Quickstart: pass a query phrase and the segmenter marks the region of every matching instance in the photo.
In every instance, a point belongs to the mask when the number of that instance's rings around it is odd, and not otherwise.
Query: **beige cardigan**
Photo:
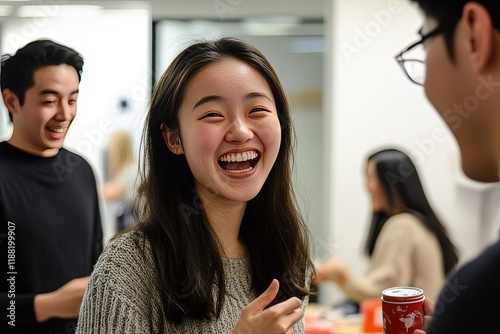
[[[249,259],[223,259],[227,293],[220,318],[212,321],[197,321],[189,320],[178,326],[168,322],[162,315],[162,305],[155,284],[155,272],[150,247],[146,247],[147,258],[145,262],[139,248],[134,243],[133,232],[125,234],[110,242],[99,259],[96,265],[84,295],[76,332],[78,334],[104,334],[177,333],[181,334],[198,333],[230,333],[239,317],[243,308],[255,298],[255,294],[251,291],[251,276]],[[293,326],[293,334],[304,333],[304,323],[303,319]],[[306,307],[309,298],[305,297],[302,308]]]
[[[389,218],[384,225],[379,235],[365,275],[360,277],[349,274],[345,282],[340,286],[348,298],[357,302],[367,299],[373,299],[380,298],[382,290],[394,286],[415,286],[423,289],[425,295],[435,300],[445,280],[442,253],[437,237],[425,227],[419,219],[409,213],[402,213]]]

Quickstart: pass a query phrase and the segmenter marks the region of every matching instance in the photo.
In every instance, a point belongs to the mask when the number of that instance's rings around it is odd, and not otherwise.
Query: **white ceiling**
[[[309,18],[316,19],[322,17],[322,4],[323,0],[181,0],[151,0],[154,18],[171,17],[203,17],[220,18],[221,13],[225,16],[221,19],[228,18],[241,18],[260,15],[271,16],[299,16],[303,18]]]
[[[111,1],[83,0],[52,0],[48,1],[36,0],[29,0],[25,1],[0,1],[0,5],[51,5],[58,4],[62,5],[85,4],[100,5],[106,8],[140,8],[148,5],[152,10],[153,21],[164,18],[208,18],[222,20],[231,20],[251,17],[257,19],[271,16],[290,17],[298,17],[302,19],[308,19],[317,20],[322,18],[322,2],[332,0],[154,0],[146,1],[124,0]]]

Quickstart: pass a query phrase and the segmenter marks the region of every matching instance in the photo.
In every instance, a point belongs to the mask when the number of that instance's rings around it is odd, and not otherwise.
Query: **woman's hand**
[[[276,296],[279,290],[279,282],[274,278],[267,290],[244,308],[231,334],[259,334],[264,333],[275,334],[292,333],[292,326],[300,320],[303,316],[303,312],[300,299],[293,297],[283,302],[266,309],[265,308]]]
[[[345,281],[349,273],[347,266],[342,262],[336,259],[330,259],[323,263],[317,270],[317,274],[315,282],[319,283],[323,281],[332,281],[338,284],[342,285]]]
[[[416,330],[412,333],[414,334],[425,334],[428,327],[430,321],[434,312],[434,303],[431,299],[427,298],[426,298],[424,302],[424,314],[425,312],[424,319],[424,330]]]

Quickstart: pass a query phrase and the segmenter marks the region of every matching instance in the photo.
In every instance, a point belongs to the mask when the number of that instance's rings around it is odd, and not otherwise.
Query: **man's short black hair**
[[[456,0],[450,1],[428,0],[410,0],[417,3],[420,8],[426,16],[435,19],[438,23],[442,23],[461,17],[462,12],[464,5],[470,0]],[[485,7],[491,17],[492,23],[496,30],[500,30],[500,0],[476,0],[475,2],[480,4]],[[449,55],[453,59],[454,48],[453,43],[454,29],[443,34],[448,50]]]
[[[57,43],[46,39],[31,42],[21,48],[13,55],[6,54],[2,56],[1,60],[0,83],[0,90],[9,89],[15,93],[19,100],[20,105],[23,105],[25,100],[25,92],[34,85],[34,72],[39,69],[46,66],[66,64],[75,68],[80,82],[84,62],[82,56],[74,50],[66,46]],[[12,116],[9,111],[10,120],[12,121]]]

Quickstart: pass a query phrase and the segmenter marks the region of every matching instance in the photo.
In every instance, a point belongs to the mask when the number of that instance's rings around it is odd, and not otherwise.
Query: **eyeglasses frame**
[[[417,62],[425,64],[425,62],[419,59],[404,59],[403,56],[406,53],[417,46],[424,43],[427,40],[433,37],[446,32],[450,29],[455,28],[456,25],[461,18],[461,15],[452,19],[446,21],[438,25],[437,27],[426,34],[422,35],[420,31],[421,37],[418,41],[412,44],[396,55],[395,59],[399,64],[405,73],[408,78],[414,83],[418,85],[423,85],[423,83],[416,82],[409,74],[404,65],[405,61]]]

